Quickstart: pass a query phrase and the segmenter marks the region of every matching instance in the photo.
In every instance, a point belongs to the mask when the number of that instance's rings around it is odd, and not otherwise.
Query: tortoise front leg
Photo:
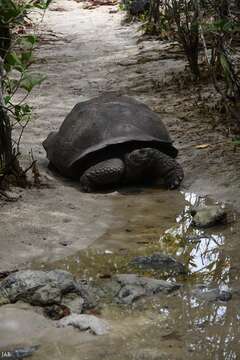
[[[126,178],[128,174],[138,174],[138,178],[142,176],[146,179],[152,180],[156,182],[163,180],[167,187],[171,189],[178,187],[183,179],[184,175],[182,167],[174,159],[162,152],[157,149],[153,148],[140,148],[142,149],[137,149],[126,155]]]
[[[169,189],[174,189],[178,187],[182,181],[184,177],[184,173],[183,169],[179,163],[174,159],[164,153],[158,151],[158,154],[156,154],[157,161],[155,165],[155,169],[157,177],[162,178],[163,178],[164,182]]]
[[[115,158],[100,162],[86,170],[83,174],[80,179],[80,184],[83,191],[87,192],[91,192],[97,189],[118,184],[122,179],[125,168],[124,162],[121,159]]]

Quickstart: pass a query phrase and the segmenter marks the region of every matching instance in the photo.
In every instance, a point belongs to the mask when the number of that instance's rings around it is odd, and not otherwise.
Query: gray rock
[[[113,279],[113,285],[117,290],[116,283],[119,285],[119,289],[115,295],[115,301],[119,303],[128,304],[132,304],[134,301],[143,296],[149,296],[161,293],[167,294],[175,290],[179,289],[180,285],[172,282],[151,278],[146,277],[142,277],[138,275],[134,274],[122,274],[116,275]]]
[[[24,270],[11,274],[0,283],[0,299],[7,299],[7,302],[15,302],[18,300],[23,300],[30,303],[37,304],[45,304],[54,302],[54,299],[60,299],[61,293],[66,292],[71,289],[75,289],[75,285],[73,277],[71,274],[61,270],[49,271],[50,272],[38,271]]]
[[[202,285],[203,286],[198,286],[197,288],[193,290],[193,295],[200,299],[201,300],[210,301],[219,301],[217,300],[224,301],[228,301],[232,299],[232,291],[229,289],[211,288],[210,289],[206,286]]]
[[[59,327],[72,326],[82,331],[89,330],[94,334],[97,335],[103,335],[108,333],[110,329],[110,327],[108,323],[104,320],[100,319],[95,316],[91,315],[84,315],[72,314],[58,321],[58,323],[57,323]]]
[[[223,224],[227,222],[227,210],[218,205],[213,205],[211,206],[199,207],[192,209],[191,214],[193,218],[192,219],[192,225],[201,228],[205,228],[219,224]]]
[[[148,269],[155,269],[160,270],[164,272],[173,273],[177,274],[186,273],[186,271],[183,264],[181,263],[171,256],[160,253],[155,253],[149,256],[138,256],[133,259],[130,264],[135,266],[139,268]]]
[[[131,304],[138,299],[143,296],[147,294],[146,293],[145,289],[139,286],[131,285],[124,285],[120,290],[117,296],[118,298],[118,302],[120,302],[126,304]]]
[[[11,274],[0,283],[0,304],[9,303],[13,303],[19,300],[27,302],[33,305],[40,305],[42,306],[61,303],[63,296],[69,293],[78,294],[80,302],[84,301],[85,308],[91,307],[94,301],[91,298],[91,303],[87,303],[91,297],[88,293],[88,289],[80,283],[75,281],[74,277],[68,272],[62,270],[44,271],[38,271],[24,270]]]

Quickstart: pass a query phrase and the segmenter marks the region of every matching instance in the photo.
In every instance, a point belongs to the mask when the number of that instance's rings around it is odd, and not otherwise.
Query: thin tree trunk
[[[2,24],[0,21],[0,57],[3,59],[5,59],[5,57],[10,48],[11,44],[11,35],[10,31],[9,26],[8,24]]]
[[[9,167],[13,160],[13,155],[11,127],[10,120],[7,113],[4,108],[3,91],[3,87],[2,85],[4,72],[3,65],[3,61],[1,57],[0,58],[0,175],[4,174],[5,173],[7,168]],[[0,177],[0,181],[1,183],[1,179]]]
[[[160,0],[151,0],[150,5],[150,21],[156,26],[158,25],[160,18],[160,12],[159,8],[160,4]]]

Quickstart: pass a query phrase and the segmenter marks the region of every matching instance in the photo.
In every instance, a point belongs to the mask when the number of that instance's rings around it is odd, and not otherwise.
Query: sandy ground
[[[53,175],[47,168],[47,161],[41,144],[50,131],[57,129],[66,115],[77,102],[96,96],[102,92],[113,91],[134,96],[143,101],[162,115],[176,144],[180,151],[179,161],[183,163],[186,175],[181,190],[213,195],[217,199],[233,202],[236,207],[240,208],[240,201],[236,194],[239,189],[239,169],[238,164],[239,150],[234,151],[221,126],[213,130],[210,119],[195,114],[194,105],[196,100],[191,85],[178,91],[174,85],[168,84],[173,72],[176,74],[184,68],[185,64],[180,55],[169,44],[156,41],[139,41],[138,25],[121,25],[123,14],[111,12],[112,7],[104,6],[91,10],[83,10],[81,4],[70,0],[60,0],[53,3],[40,25],[40,43],[32,70],[46,74],[48,78],[34,93],[31,98],[35,116],[24,135],[22,147],[24,162],[31,148],[38,161],[43,181],[48,183],[48,188],[23,190],[20,201],[16,203],[2,203],[0,224],[1,228],[1,252],[0,257],[1,269],[17,266],[35,257],[43,257],[50,260],[67,255],[91,244],[102,236],[113,227],[118,228],[126,224],[129,216],[123,210],[132,204],[132,198],[115,193],[106,195],[80,193],[77,184]],[[161,190],[156,197],[165,197],[166,208],[171,203],[173,208],[178,209],[184,201],[177,190],[170,195],[163,195]],[[136,195],[134,213],[137,214],[141,198]],[[195,146],[204,143],[210,144],[206,149],[198,150]],[[154,197],[149,194],[149,208],[153,206]],[[164,213],[164,207],[158,206],[157,213]],[[169,215],[173,223],[177,210]]]

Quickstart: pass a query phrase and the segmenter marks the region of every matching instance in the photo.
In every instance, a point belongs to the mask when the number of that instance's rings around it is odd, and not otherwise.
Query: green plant
[[[52,0],[32,0],[28,1],[20,0],[0,0],[0,187],[10,175],[14,176],[15,182],[23,184],[26,179],[25,173],[21,168],[18,161],[21,139],[24,131],[31,118],[31,107],[27,102],[27,98],[30,92],[45,79],[45,76],[30,71],[30,67],[33,62],[33,52],[37,43],[37,37],[33,34],[29,34],[21,35],[16,31],[20,25],[24,24],[30,12],[35,9],[46,10]],[[13,129],[15,134],[13,137]]]
[[[208,45],[211,50],[211,58],[208,62],[209,68],[212,75],[213,83],[217,92],[221,95],[227,115],[236,120],[239,125],[240,123],[240,117],[239,113],[240,109],[240,80],[237,68],[237,60],[234,56],[235,51],[234,50],[233,41],[237,34],[239,35],[239,22],[235,15],[233,10],[234,2],[230,2],[226,0],[217,1],[217,0],[208,1],[208,9],[212,19],[207,19],[208,21],[203,25],[204,35],[209,38]],[[204,50],[207,54],[207,49]]]

